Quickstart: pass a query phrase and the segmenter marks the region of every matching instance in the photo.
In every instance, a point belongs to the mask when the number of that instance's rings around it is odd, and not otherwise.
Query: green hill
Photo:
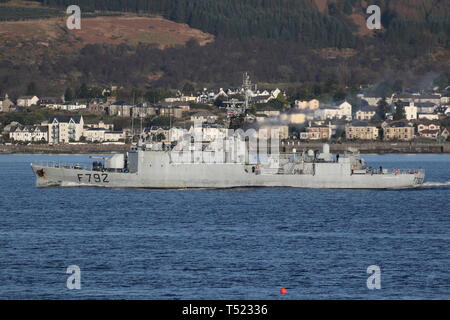
[[[292,87],[298,95],[311,96],[322,94],[338,95],[361,85],[376,84],[389,91],[391,87],[416,87],[425,86],[423,78],[450,78],[450,0],[373,0],[370,4],[378,4],[382,10],[382,30],[372,31],[365,27],[367,2],[357,0],[123,0],[42,0],[33,2],[41,6],[27,8],[27,15],[35,18],[59,10],[63,15],[66,5],[79,4],[85,16],[123,13],[160,15],[167,19],[181,23],[215,36],[215,41],[199,46],[194,40],[182,45],[160,48],[145,42],[123,40],[123,44],[88,41],[69,54],[61,55],[52,44],[26,53],[39,62],[31,64],[23,61],[21,53],[13,50],[18,46],[11,46],[0,62],[0,90],[22,92],[28,81],[39,80],[42,88],[60,92],[67,86],[76,86],[83,82],[95,85],[117,84],[129,87],[165,87],[180,88],[187,80],[199,87],[206,85],[226,86],[239,84],[241,71],[249,71],[256,81]],[[27,42],[22,44],[28,48],[34,45]],[[67,42],[74,41],[68,32]],[[0,46],[8,46],[8,41]]]

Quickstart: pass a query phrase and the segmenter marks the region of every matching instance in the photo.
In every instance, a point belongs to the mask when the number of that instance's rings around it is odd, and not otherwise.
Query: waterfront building
[[[414,127],[410,124],[405,122],[393,122],[391,123],[384,123],[383,126],[383,132],[384,140],[393,140],[410,141],[414,139],[415,135],[415,131]]]
[[[61,143],[76,142],[81,140],[79,139],[83,136],[84,124],[84,120],[82,115],[58,115],[49,119],[48,123],[49,141],[50,144],[57,144]]]
[[[377,140],[379,137],[379,130],[375,125],[371,125],[367,123],[363,122],[356,122],[351,124],[350,124],[345,127],[345,131],[346,139],[349,140]]]
[[[25,126],[19,125],[10,129],[9,135],[10,139],[16,142],[20,141],[21,142],[48,142],[48,126]]]
[[[410,104],[409,105],[404,107],[405,114],[407,121],[416,120],[418,116],[418,110],[417,106],[415,106],[414,102],[410,102]]]
[[[22,96],[17,99],[17,106],[22,107],[28,107],[33,106],[38,104],[39,100],[40,99],[36,96]]]
[[[300,139],[303,140],[327,140],[331,139],[332,135],[332,128],[328,125],[314,125],[316,126],[311,126],[306,128],[306,132],[302,132],[300,135]]]
[[[365,121],[370,120],[375,116],[376,112],[374,108],[366,106],[362,106],[357,110],[355,114],[355,118],[356,120]]]
[[[9,99],[8,95],[6,94],[4,98],[0,98],[0,112],[10,112],[14,110],[14,106],[13,102]]]
[[[325,106],[321,107],[315,111],[314,115],[316,119],[324,120],[329,119],[339,119],[352,120],[352,105],[346,101],[345,101],[335,106]]]

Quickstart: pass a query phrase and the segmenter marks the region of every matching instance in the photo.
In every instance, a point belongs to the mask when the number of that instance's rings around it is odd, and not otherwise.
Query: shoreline
[[[330,143],[330,149],[332,153],[338,153],[342,154],[350,148],[358,149],[361,154],[372,154],[376,155],[391,154],[450,154],[450,142],[438,143],[396,142],[382,142],[360,143],[344,142],[346,143]],[[91,144],[77,144],[75,145],[30,145],[26,146],[10,145],[0,145],[0,155],[28,154],[31,155],[65,155],[104,154],[125,153],[131,148],[130,144],[111,145]],[[305,143],[297,140],[293,141],[286,141],[281,144],[280,149],[281,153],[293,153],[294,149],[298,153],[304,150],[321,150],[324,142]]]

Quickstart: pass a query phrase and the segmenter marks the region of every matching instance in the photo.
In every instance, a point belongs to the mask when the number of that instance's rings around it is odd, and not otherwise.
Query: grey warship
[[[270,134],[269,140],[266,133],[238,129],[235,133],[232,129],[212,142],[207,143],[196,136],[203,124],[199,124],[191,135],[187,134],[181,139],[168,145],[154,142],[142,133],[138,142],[125,154],[120,154],[104,159],[102,163],[96,162],[88,168],[77,165],[43,164],[32,164],[32,169],[36,176],[38,187],[50,186],[73,187],[88,186],[122,188],[160,188],[164,189],[205,188],[274,187],[352,189],[385,189],[416,188],[424,183],[425,174],[424,170],[400,170],[374,169],[368,166],[354,149],[342,155],[331,155],[329,145],[325,144],[321,151],[309,150],[287,155],[279,154],[279,135]],[[250,90],[252,86],[248,74],[245,72],[242,89],[246,100],[241,102],[233,100],[228,103],[227,111],[230,121],[228,127],[240,128],[250,105]]]
[[[248,152],[241,154],[235,150],[224,149],[219,152],[200,146],[201,150],[196,150],[192,144],[187,151],[177,151],[177,147],[167,146],[157,143],[141,143],[134,146],[125,154],[117,154],[104,159],[103,163],[96,162],[88,168],[79,165],[31,164],[32,169],[36,176],[37,187],[86,187],[139,188],[173,189],[202,188],[274,187],[345,189],[389,189],[416,188],[424,183],[425,174],[424,170],[398,170],[376,169],[369,167],[357,152],[350,152],[337,156],[329,153],[329,145],[325,144],[320,153],[311,150],[291,155],[270,155],[263,161],[258,157],[250,157]]]

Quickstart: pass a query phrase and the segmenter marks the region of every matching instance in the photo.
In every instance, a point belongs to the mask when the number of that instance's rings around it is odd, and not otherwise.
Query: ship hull
[[[209,188],[267,187],[319,188],[324,189],[391,189],[416,188],[423,184],[425,176],[422,171],[408,174],[365,174],[333,175],[271,174],[255,174],[245,165],[217,164],[208,165],[200,164],[190,164],[188,165],[175,165],[158,168],[159,170],[151,172],[135,173],[103,172],[99,171],[81,170],[70,168],[32,165],[32,169],[36,176],[36,186],[41,187],[96,187],[119,188],[143,188],[166,189]]]

